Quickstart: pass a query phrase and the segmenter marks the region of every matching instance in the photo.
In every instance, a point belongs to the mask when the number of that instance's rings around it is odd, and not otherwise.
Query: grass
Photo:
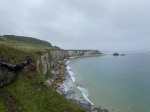
[[[21,110],[19,111],[22,112],[85,112],[85,110],[81,108],[76,104],[67,99],[66,97],[60,94],[53,89],[48,86],[45,82],[47,77],[52,78],[53,76],[50,71],[50,69],[44,77],[43,74],[42,74],[36,71],[35,72],[21,73],[16,81],[9,85],[5,87],[0,89],[0,92],[6,92],[10,94],[16,101]],[[33,38],[32,37],[32,42],[28,41],[31,39],[29,38],[25,38],[20,40],[20,36],[18,40],[15,36],[15,38],[7,38],[3,36],[0,36],[0,60],[4,60],[12,64],[16,64],[25,61],[27,57],[31,56],[35,58],[36,61],[37,54],[41,54],[45,52],[49,51],[53,49],[59,49],[51,46],[51,44],[44,45],[42,41],[34,39],[36,40],[35,41],[39,43],[40,44],[34,44],[34,40]],[[4,102],[0,99],[0,112],[8,112]],[[29,40],[25,40],[28,39],[29,39]]]
[[[11,39],[9,39],[5,37],[0,36],[0,59],[6,58],[5,59],[5,60],[13,64],[15,63],[15,64],[23,61],[29,56],[35,56],[37,54],[41,54],[43,53],[51,50],[54,49],[52,46],[46,46],[42,44],[37,44],[27,43],[22,41],[18,41]]]
[[[4,37],[2,37],[6,39],[0,40],[0,44],[3,45],[14,48],[20,50],[28,52],[33,51],[44,51],[42,52],[46,51],[46,49],[52,50],[51,49],[54,47],[50,47],[42,45],[27,43],[19,41],[9,40]]]
[[[11,93],[11,94],[17,102],[20,107],[21,107],[21,111],[19,112],[63,112],[67,111],[72,112],[84,112],[84,110],[82,109],[76,104],[67,99],[62,95],[61,95],[57,92],[49,87],[48,89],[43,83],[44,78],[38,73],[34,72],[36,73],[32,73],[32,77],[28,78],[27,78],[25,74],[21,74],[16,82],[0,90],[6,92]],[[5,106],[2,106],[2,110],[4,107]]]
[[[25,60],[27,56],[31,55],[30,54],[25,52],[21,50],[15,49],[15,48],[3,45],[0,44],[0,58],[5,60],[13,64],[16,63],[17,63],[21,62]]]
[[[8,112],[7,108],[4,102],[0,99],[0,111],[3,112]]]
[[[22,42],[29,43],[33,45],[33,44],[36,45],[41,45],[45,46],[52,47],[51,43],[50,43],[46,41],[40,40],[35,38],[22,36],[8,35],[6,35],[2,36],[9,40],[17,41]]]
[[[49,78],[53,78],[54,76],[55,75],[51,73],[51,69],[50,71],[49,69],[45,75],[45,78],[48,79]]]

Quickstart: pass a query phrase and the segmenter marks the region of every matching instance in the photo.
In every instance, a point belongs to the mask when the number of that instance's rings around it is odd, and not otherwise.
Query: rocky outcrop
[[[68,52],[68,51],[60,49],[56,50],[53,50],[50,52],[53,59],[55,58],[56,59],[61,59],[69,57]]]
[[[74,57],[85,56],[99,55],[102,53],[97,50],[64,50],[58,49],[60,50],[55,50],[51,51],[52,57],[53,58],[61,59],[64,58]]]
[[[37,70],[42,72],[42,74],[46,74],[49,69],[54,69],[55,67],[55,70],[58,66],[59,63],[60,65],[60,60],[66,59],[70,57],[75,57],[84,56],[88,56],[99,55],[102,53],[97,50],[68,50],[56,49],[58,50],[53,50],[49,52],[43,54],[39,56],[39,59],[37,61]]]
[[[38,67],[37,66],[38,70],[40,67],[42,71],[44,75],[45,74],[46,74],[48,70],[49,69],[50,69],[49,55],[50,54],[46,53],[40,56],[40,61],[39,59],[37,63]]]
[[[58,50],[53,50],[49,52],[43,54],[39,56],[39,59],[37,61],[37,71],[41,72],[44,76],[45,75],[50,72],[48,71],[50,70],[51,72],[50,73],[53,74],[54,77],[50,79],[47,80],[48,84],[51,85],[52,88],[56,89],[59,85],[59,83],[65,79],[65,75],[64,77],[65,71],[65,63],[66,59],[70,58],[71,57],[89,56],[101,55],[100,54],[102,53],[97,50],[68,50],[56,49]]]
[[[11,83],[17,79],[19,72],[23,71],[26,72],[31,71],[35,71],[35,63],[34,59],[30,57],[30,59],[29,57],[26,61],[19,64],[13,65],[9,63],[4,62],[0,62],[0,87],[2,87]]]
[[[17,64],[14,65],[5,61],[0,60],[0,88],[4,87],[13,82],[17,79],[18,75],[22,73],[23,71],[23,75],[27,75],[28,78],[31,78],[30,72],[36,71],[43,75],[46,79],[47,74],[53,74],[53,77],[48,79],[44,84],[47,85],[48,82],[48,88],[49,86],[52,88],[56,90],[60,85],[63,80],[65,80],[65,74],[66,70],[65,67],[66,67],[65,63],[69,57],[91,56],[100,55],[101,53],[97,50],[66,50],[56,49],[58,50],[54,50],[40,54],[35,55],[35,59],[31,57],[28,57],[24,62]],[[7,108],[12,112],[16,112],[20,110],[20,107],[16,104],[14,99],[8,94],[8,95],[5,93],[0,93],[0,98],[6,102],[8,107],[10,107],[11,108]],[[92,109],[85,104],[78,103],[80,107],[91,110]],[[95,108],[94,112],[96,110]]]
[[[85,56],[100,55],[102,53],[97,50],[66,50],[68,53],[69,58],[70,57],[74,57]]]
[[[52,50],[46,53],[41,54],[37,56],[38,58],[36,62],[35,61],[34,59],[30,57],[26,59],[27,60],[23,62],[15,65],[1,61],[0,62],[0,87],[2,87],[9,84],[17,79],[18,75],[21,71],[26,71],[24,72],[31,71],[35,71],[35,70],[40,72],[41,74],[46,75],[49,70],[52,71],[53,71],[54,75],[57,75],[58,79],[61,80],[63,79],[64,69],[64,62],[63,60],[68,58],[71,57],[87,56],[100,55],[101,53],[97,50],[66,50],[59,49],[55,50]]]

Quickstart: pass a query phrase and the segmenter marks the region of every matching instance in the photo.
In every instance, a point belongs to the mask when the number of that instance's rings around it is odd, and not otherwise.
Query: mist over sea
[[[111,54],[98,57],[89,57],[73,59],[68,63],[68,67],[70,67],[72,72],[73,79],[78,86],[78,90],[82,91],[83,96],[89,98],[86,100],[88,100],[93,104],[98,107],[100,106],[107,109],[111,112],[150,112],[150,53],[126,53],[126,56],[115,56],[111,55]]]

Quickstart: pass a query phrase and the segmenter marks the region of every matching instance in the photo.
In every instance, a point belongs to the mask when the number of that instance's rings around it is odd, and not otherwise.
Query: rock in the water
[[[119,56],[119,53],[113,53],[113,56]]]
[[[107,109],[103,109],[102,112],[108,112],[108,110]]]
[[[126,54],[121,54],[121,56],[126,56]]]

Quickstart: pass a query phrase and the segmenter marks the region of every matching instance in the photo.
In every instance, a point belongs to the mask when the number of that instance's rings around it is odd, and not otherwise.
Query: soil
[[[1,99],[5,102],[5,106],[6,105],[9,112],[18,112],[19,111],[19,107],[16,102],[11,96],[10,94],[4,92],[0,92],[0,99]]]

